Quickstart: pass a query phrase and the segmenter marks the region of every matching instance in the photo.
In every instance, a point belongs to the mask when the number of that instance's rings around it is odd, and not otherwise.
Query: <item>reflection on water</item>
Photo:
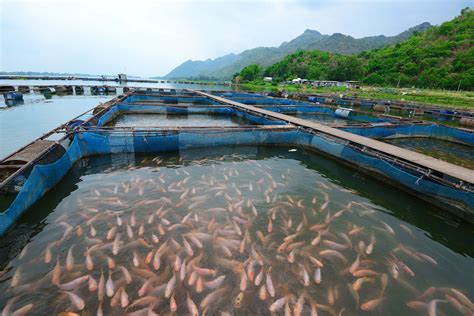
[[[94,157],[80,161],[52,192],[48,193],[1,243],[13,245],[4,241],[25,235],[30,238],[27,247],[11,249],[5,274],[0,280],[0,306],[10,303],[9,310],[33,307],[36,314],[55,314],[65,311],[112,314],[116,315],[133,312],[166,314],[173,311],[180,315],[189,313],[258,315],[285,311],[326,314],[357,314],[366,311],[394,315],[426,314],[429,306],[446,315],[465,313],[474,292],[472,226],[444,216],[437,208],[326,159],[300,149],[256,147],[200,149],[156,156],[119,155]]]
[[[172,114],[122,114],[106,125],[121,127],[164,127],[177,126],[181,127],[198,126],[221,126],[223,127],[245,125],[254,125],[251,121],[235,116],[227,115],[205,114],[192,114],[188,115]]]
[[[383,141],[394,145],[424,154],[452,163],[471,169],[474,169],[474,149],[469,146],[455,143],[448,141],[430,138],[400,138],[398,139],[388,139]]]

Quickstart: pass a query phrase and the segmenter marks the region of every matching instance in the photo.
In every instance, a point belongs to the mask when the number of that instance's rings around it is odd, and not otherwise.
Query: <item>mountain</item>
[[[331,35],[324,35],[317,31],[307,29],[301,35],[290,41],[282,43],[279,47],[259,47],[241,52],[240,54],[230,54],[214,59],[210,59],[203,61],[196,61],[188,60],[174,69],[163,78],[176,79],[190,78],[202,76],[213,77],[219,79],[230,79],[234,73],[238,72],[244,67],[251,64],[257,64],[263,67],[267,67],[280,60],[285,56],[300,50],[318,50],[332,52],[346,55],[359,53],[366,50],[383,47],[388,44],[397,43],[407,38],[416,32],[424,31],[432,25],[426,22],[401,33],[395,36],[388,37],[383,35],[377,36],[366,37],[358,39],[338,33]]]
[[[285,80],[298,77],[313,80],[361,80],[368,84],[387,85],[413,86],[431,88],[439,88],[455,90],[459,88],[466,90],[474,90],[474,27],[474,11],[467,8],[461,11],[461,15],[438,26],[431,27],[423,32],[417,32],[411,36],[405,32],[398,35],[406,40],[380,48],[362,52],[356,55],[345,55],[314,50],[299,51],[286,56],[280,61],[268,67],[261,75],[271,76],[278,80]],[[345,43],[351,48],[350,41],[346,40]],[[347,38],[340,33],[339,37]],[[338,43],[337,48],[342,48]],[[326,38],[320,41],[330,40]]]
[[[237,55],[231,53],[224,56],[213,59],[208,59],[204,61],[195,61],[189,60],[174,69],[167,75],[163,78],[177,78],[181,79],[186,78],[190,78],[202,76],[208,76],[207,69],[212,69],[224,67],[229,64],[233,63],[238,59]]]

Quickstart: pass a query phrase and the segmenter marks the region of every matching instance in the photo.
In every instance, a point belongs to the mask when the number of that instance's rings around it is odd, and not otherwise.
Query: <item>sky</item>
[[[147,77],[164,75],[186,60],[201,60],[238,52],[260,46],[277,46],[296,37],[308,29],[317,30],[324,34],[343,33],[357,38],[375,35],[395,35],[413,26],[426,22],[437,25],[458,15],[463,7],[474,7],[474,0],[262,0],[50,0],[0,0],[0,71],[25,71],[83,73],[101,75],[123,73]]]

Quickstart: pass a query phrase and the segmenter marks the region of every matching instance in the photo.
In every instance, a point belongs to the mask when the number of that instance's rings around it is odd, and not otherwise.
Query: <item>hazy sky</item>
[[[195,0],[13,0],[0,0],[0,71],[40,71],[100,74],[115,74],[121,72],[144,76],[164,75],[179,64],[189,59],[197,60],[217,57],[232,52],[236,53],[258,46],[276,46],[297,36],[307,29],[313,29],[325,34],[342,33],[356,37],[384,34],[393,35],[426,21],[436,25],[451,19],[467,6],[473,7],[474,0],[316,0],[312,1],[292,0],[262,0],[258,1],[242,0]]]

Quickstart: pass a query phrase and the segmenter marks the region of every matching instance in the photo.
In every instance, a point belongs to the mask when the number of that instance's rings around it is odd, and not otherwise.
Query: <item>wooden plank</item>
[[[55,144],[55,142],[47,140],[37,140],[13,155],[3,161],[5,163],[12,161],[19,161],[27,163],[32,161],[38,157],[43,151]]]
[[[231,105],[235,107],[255,112],[286,121],[296,125],[305,127],[358,144],[406,161],[411,162],[431,170],[436,171],[469,183],[474,185],[474,170],[466,168],[425,155],[376,140],[347,132],[317,123],[262,109],[209,94],[201,91],[189,90],[223,103]]]

